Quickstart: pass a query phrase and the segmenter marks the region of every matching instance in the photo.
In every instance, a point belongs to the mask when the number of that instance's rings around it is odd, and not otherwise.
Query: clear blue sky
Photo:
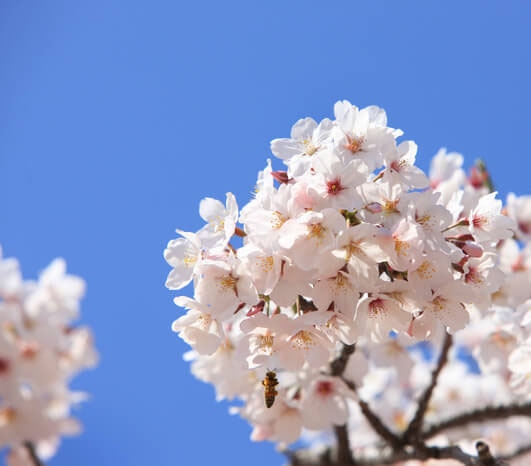
[[[271,444],[251,444],[246,422],[228,414],[226,403],[216,403],[212,388],[195,380],[181,354],[188,349],[169,328],[180,312],[164,284],[169,269],[161,254],[176,229],[195,230],[203,224],[198,214],[199,201],[206,196],[223,199],[227,191],[234,192],[241,206],[248,201],[258,171],[264,167],[271,139],[288,136],[292,124],[302,116],[331,117],[334,102],[344,98],[359,106],[378,104],[387,110],[390,123],[419,144],[419,164],[426,169],[430,158],[441,145],[464,154],[469,165],[479,156],[486,161],[503,198],[507,192],[530,193],[531,9],[527,1],[321,1],[206,2],[115,0],[25,2],[5,0],[0,5],[0,239],[5,255],[19,257],[25,275],[32,278],[56,256],[65,256],[70,271],[83,277],[89,285],[82,307],[82,322],[92,326],[101,356],[101,366],[76,378],[74,386],[93,395],[76,413],[86,427],[83,436],[66,439],[49,466],[79,466],[260,465],[280,465],[284,461]]]

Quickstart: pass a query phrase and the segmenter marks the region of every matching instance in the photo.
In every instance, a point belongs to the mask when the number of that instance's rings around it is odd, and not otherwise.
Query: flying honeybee
[[[261,384],[264,386],[264,395],[265,403],[267,408],[271,408],[274,404],[275,398],[278,394],[277,390],[275,388],[279,383],[274,371],[269,370]]]

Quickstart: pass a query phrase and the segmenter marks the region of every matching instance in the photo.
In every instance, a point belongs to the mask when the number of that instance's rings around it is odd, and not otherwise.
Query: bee
[[[279,384],[275,371],[268,370],[262,384],[264,387],[264,396],[265,404],[267,408],[271,408],[274,404],[275,398],[278,394],[277,390],[274,388]]]

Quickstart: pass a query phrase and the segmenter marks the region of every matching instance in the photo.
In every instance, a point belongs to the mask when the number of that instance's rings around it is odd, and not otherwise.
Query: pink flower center
[[[327,193],[330,195],[336,195],[340,193],[344,188],[341,184],[341,182],[340,178],[337,178],[326,182],[327,189]]]
[[[328,381],[321,381],[317,383],[316,388],[316,393],[321,396],[324,397],[328,397],[332,395],[335,391],[333,382]]]
[[[4,358],[0,358],[0,375],[2,375],[8,373],[10,368],[10,361]]]

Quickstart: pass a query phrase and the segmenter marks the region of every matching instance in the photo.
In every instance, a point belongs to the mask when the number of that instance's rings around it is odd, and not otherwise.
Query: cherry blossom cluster
[[[51,457],[57,449],[61,436],[78,434],[81,427],[78,421],[70,415],[72,406],[84,400],[85,394],[71,391],[68,386],[71,379],[80,371],[94,366],[98,359],[90,329],[79,326],[73,327],[72,322],[79,317],[79,304],[86,286],[81,278],[66,273],[66,263],[61,259],[56,259],[41,273],[38,282],[23,279],[17,259],[3,258],[0,253],[0,448],[9,448],[6,461],[9,466],[24,466],[36,464],[35,456],[41,460]]]
[[[270,160],[258,176],[254,198],[239,210],[234,194],[227,193],[225,204],[209,197],[200,202],[199,213],[206,223],[198,232],[177,231],[180,237],[170,241],[163,255],[171,267],[165,286],[178,291],[193,282],[193,297],[177,296],[173,302],[188,311],[173,323],[172,329],[191,346],[192,372],[201,380],[214,384],[218,399],[241,399],[242,406],[233,409],[253,425],[252,438],[289,444],[299,439],[302,432],[324,431],[338,425],[349,425],[354,449],[370,456],[377,439],[359,408],[359,400],[378,401],[378,415],[398,432],[407,427],[419,392],[426,383],[440,344],[449,333],[455,340],[426,418],[434,422],[468,401],[453,399],[456,388],[462,397],[468,396],[463,380],[473,389],[470,406],[529,398],[531,383],[530,356],[531,251],[525,244],[531,236],[531,198],[509,196],[505,211],[492,189],[487,171],[476,167],[468,177],[462,167],[463,156],[442,150],[433,158],[429,175],[415,165],[417,146],[413,141],[397,141],[403,131],[389,127],[384,109],[373,106],[361,109],[344,100],[334,105],[334,120],[301,119],[293,125],[290,137],[272,140],[271,152],[286,165],[275,171]],[[278,376],[273,407],[264,405],[264,375],[271,370]],[[340,377],[332,370],[344,345],[356,347]],[[462,362],[461,351],[465,351],[478,367]],[[530,434],[530,423],[521,431]],[[453,436],[440,441],[453,443]],[[477,394],[479,384],[485,393]]]

